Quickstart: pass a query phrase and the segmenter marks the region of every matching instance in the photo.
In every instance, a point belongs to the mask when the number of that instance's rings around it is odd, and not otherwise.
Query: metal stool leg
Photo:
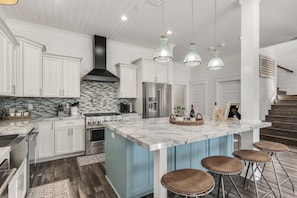
[[[245,186],[246,181],[249,170],[250,164],[249,162],[248,165],[245,176],[243,184],[243,188],[246,189]]]
[[[236,190],[240,198],[242,197],[239,191],[232,178],[229,174],[228,176],[232,184]],[[231,187],[228,193],[228,195],[230,191],[231,191]]]
[[[255,189],[257,198],[259,198],[258,189],[256,180],[255,175],[255,171],[253,167],[254,163],[251,163],[252,167],[251,165],[252,173],[252,174],[254,181]],[[257,164],[256,165],[257,167]]]
[[[275,157],[281,166],[285,173],[287,177],[288,178],[284,180],[280,185],[281,185],[287,181],[289,180],[292,186],[293,192],[295,192],[295,190],[294,185],[291,179],[283,165],[277,156],[276,152],[275,154]]]
[[[278,188],[279,192],[281,198],[283,197],[282,194],[281,188],[280,185],[278,176],[277,171],[275,167],[274,161],[274,157],[272,157],[272,163],[275,176]]]
[[[223,180],[221,180],[222,176],[221,174],[219,180],[218,192],[217,197],[219,198],[221,185],[222,185],[221,181]]]
[[[268,182],[266,178],[263,174],[263,173],[259,167],[257,164],[256,169],[258,169],[261,175],[260,174],[260,178],[263,178],[270,190],[271,191],[266,192],[262,197],[263,198],[270,194],[272,192],[273,193],[275,197],[277,197],[271,186]]]
[[[225,198],[225,192],[224,187],[223,174],[221,177],[221,184],[222,190],[223,198]]]

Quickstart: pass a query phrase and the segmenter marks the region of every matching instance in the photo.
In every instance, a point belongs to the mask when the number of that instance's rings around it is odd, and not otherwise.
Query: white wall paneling
[[[229,80],[227,81],[221,81],[217,82],[217,105],[221,107],[226,107],[228,102],[240,102],[240,80]]]
[[[191,84],[191,104],[195,105],[194,106],[195,113],[201,113],[202,115],[206,115],[207,109],[207,99],[206,101],[207,95],[207,83],[205,82],[199,82],[201,83],[197,83]]]

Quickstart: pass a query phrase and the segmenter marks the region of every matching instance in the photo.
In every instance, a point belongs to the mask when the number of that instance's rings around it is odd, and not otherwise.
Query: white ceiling
[[[12,6],[1,6],[8,18],[16,19],[90,35],[98,35],[105,36],[109,39],[122,42],[139,45],[144,47],[155,48],[158,46],[162,28],[161,18],[162,14],[161,7],[155,7],[148,3],[147,0],[19,0],[19,4]],[[290,40],[297,37],[297,27],[296,23],[297,15],[297,0],[262,0],[261,5],[260,37],[261,47],[265,47]],[[168,37],[169,42],[175,44],[174,55],[175,61],[182,62],[184,57],[188,50],[188,45],[191,40],[191,0],[165,0],[165,23],[166,29],[171,29],[174,33]],[[238,0],[217,0],[217,43],[225,42],[226,46],[220,49],[222,57],[234,55],[240,51],[240,7]],[[194,20],[195,36],[194,40],[198,46],[198,51],[204,61],[208,61],[212,53],[207,49],[213,45],[214,25],[214,0],[194,0]],[[128,15],[128,21],[122,22],[120,18],[122,14]]]

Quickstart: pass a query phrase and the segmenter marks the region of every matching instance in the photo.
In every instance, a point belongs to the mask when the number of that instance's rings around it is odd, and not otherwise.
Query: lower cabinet
[[[66,154],[83,151],[85,150],[85,131],[84,120],[75,120],[71,121],[56,121],[55,124],[55,155],[59,155]]]
[[[8,198],[25,198],[27,189],[27,177],[27,158],[25,158],[21,165],[18,169],[13,177],[10,182],[8,186]]]
[[[152,192],[153,190],[153,153],[128,140],[127,140],[120,136],[105,128],[105,148],[106,158],[105,160],[106,174],[119,196],[123,198],[132,198],[141,197]]]
[[[37,143],[38,151],[38,159],[50,158],[61,155],[84,151],[85,149],[85,126],[84,119],[78,119],[74,120],[64,120],[58,121],[40,122],[38,125],[38,129],[39,131]]]
[[[39,133],[37,137],[38,156],[38,159],[52,157],[54,156],[54,146],[55,142],[54,135],[54,122],[39,122],[38,125],[38,129]]]

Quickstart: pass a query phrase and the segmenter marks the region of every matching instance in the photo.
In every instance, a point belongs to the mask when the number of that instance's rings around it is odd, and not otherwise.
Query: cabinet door
[[[60,59],[52,57],[43,57],[43,96],[50,97],[57,97],[62,96],[62,59]]]
[[[121,65],[120,72],[120,97],[123,98],[135,98],[137,97],[137,93],[136,88],[137,88],[136,83],[136,78],[137,72],[136,67],[122,66]]]
[[[38,155],[38,159],[49,157],[53,157],[54,155],[54,126],[53,122],[40,122],[38,125],[39,135],[38,133],[37,139]]]
[[[167,65],[163,64],[156,64],[155,67],[156,82],[159,83],[168,83],[168,72]]]
[[[65,97],[80,97],[80,61],[71,60],[63,59],[63,78],[62,76],[63,82],[63,87],[62,96]]]
[[[83,126],[79,127],[73,127],[71,130],[71,152],[75,152],[84,151],[85,149],[85,127]]]
[[[156,82],[155,69],[155,63],[147,62],[143,62],[142,65],[142,75],[143,79],[142,77],[143,82]]]
[[[42,95],[42,49],[33,45],[24,42],[23,49],[23,86],[24,96],[27,96],[38,97]]]
[[[67,127],[55,128],[55,155],[67,154],[70,153],[70,147],[71,129]]]
[[[16,49],[8,39],[6,39],[6,76],[6,88],[5,88],[7,95],[14,95],[15,93],[15,77],[14,77],[16,73],[15,70],[15,53]]]
[[[16,49],[11,42],[7,39],[2,31],[0,31],[0,82],[0,94],[2,95],[6,95],[11,96],[15,94],[15,84],[16,77],[15,79],[16,53]]]
[[[6,82],[6,64],[5,60],[6,56],[6,39],[4,34],[1,30],[0,32],[0,95],[5,94]]]

